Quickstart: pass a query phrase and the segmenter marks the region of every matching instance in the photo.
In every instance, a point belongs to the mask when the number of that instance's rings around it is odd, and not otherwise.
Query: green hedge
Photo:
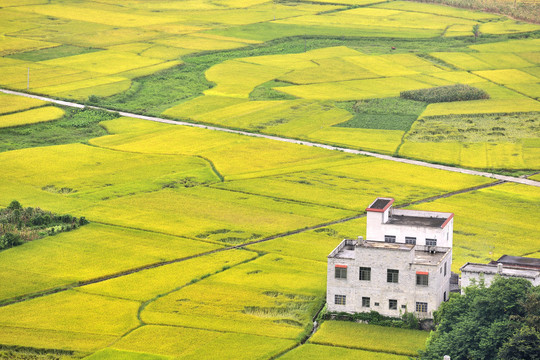
[[[483,90],[466,85],[460,84],[455,85],[445,86],[416,90],[404,91],[399,94],[401,98],[432,103],[475,100],[484,99],[488,99],[489,95]]]

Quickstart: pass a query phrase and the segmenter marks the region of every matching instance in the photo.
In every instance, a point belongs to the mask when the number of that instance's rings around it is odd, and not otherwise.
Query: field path
[[[390,161],[398,162],[425,167],[471,175],[481,176],[495,179],[507,182],[511,182],[526,185],[540,187],[540,182],[525,178],[521,178],[462,168],[430,163],[428,162],[397,157],[359,150],[300,140],[263,134],[225,128],[200,124],[178,121],[126,112],[91,106],[86,106],[78,103],[70,102],[4,89],[0,89],[0,92],[8,94],[27,97],[42,100],[64,106],[73,107],[82,109],[86,107],[111,112],[116,112],[121,116],[151,121],[175,125],[187,126],[248,136],[314,147],[343,152],[352,154],[368,156]]]

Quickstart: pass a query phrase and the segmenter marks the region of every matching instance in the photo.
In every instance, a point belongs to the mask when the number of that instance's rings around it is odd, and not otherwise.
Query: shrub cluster
[[[400,92],[400,97],[407,99],[431,103],[462,101],[485,99],[489,99],[489,95],[483,90],[466,85],[461,84],[444,86],[424,89],[406,91]]]
[[[45,236],[66,231],[70,231],[88,223],[84,217],[77,218],[68,214],[60,215],[37,208],[28,207],[24,209],[19,202],[14,199],[7,208],[0,210],[0,250],[13,247]]]
[[[372,312],[350,314],[345,312],[327,312],[322,315],[322,319],[333,319],[345,321],[364,322],[369,324],[376,325],[409,329],[421,329],[421,325],[419,319],[412,313],[405,312],[401,318],[397,318],[384,316],[375,311],[370,311]]]

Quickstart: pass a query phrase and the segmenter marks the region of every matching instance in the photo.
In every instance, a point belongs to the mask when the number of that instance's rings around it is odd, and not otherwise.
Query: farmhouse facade
[[[453,231],[453,213],[393,209],[393,198],[377,198],[367,209],[367,223],[366,240],[360,237],[356,240],[345,239],[328,255],[327,282],[327,305],[329,311],[344,312],[350,313],[376,311],[383,315],[396,317],[405,312],[414,312],[419,318],[432,318],[434,312],[444,300],[448,299],[450,289]]]
[[[485,286],[489,286],[496,276],[507,277],[512,277],[523,278],[531,282],[534,287],[540,285],[540,259],[504,255],[500,258],[487,264],[481,264],[468,262],[460,268],[461,272],[461,283],[462,289],[474,283],[478,284],[480,281],[484,281]]]

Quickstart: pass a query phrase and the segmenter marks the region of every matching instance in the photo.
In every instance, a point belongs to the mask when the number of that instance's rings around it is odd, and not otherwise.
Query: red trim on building
[[[378,209],[366,208],[366,211],[377,212],[384,212],[393,204],[395,200],[392,198],[391,198],[388,204],[382,209]]]
[[[335,265],[335,268],[345,268],[346,270],[347,266],[348,265]]]
[[[454,213],[451,213],[451,214],[441,226],[441,228],[444,228],[451,220],[454,216]]]
[[[416,271],[416,274],[419,275],[429,275],[429,272],[420,271]]]

